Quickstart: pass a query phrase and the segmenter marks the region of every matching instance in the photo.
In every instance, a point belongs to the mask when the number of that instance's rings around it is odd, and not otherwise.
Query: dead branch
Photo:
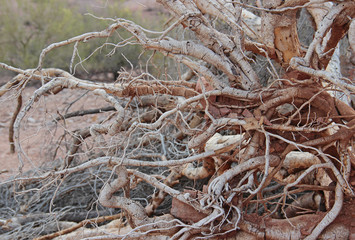
[[[355,2],[351,1],[257,1],[248,5],[237,1],[211,0],[156,0],[173,16],[163,31],[151,31],[127,19],[96,18],[111,23],[106,29],[82,34],[50,45],[42,50],[36,69],[23,70],[0,62],[2,68],[19,74],[0,88],[0,97],[15,96],[18,104],[10,124],[9,135],[11,150],[17,153],[20,164],[18,176],[0,183],[9,192],[9,186],[13,185],[12,194],[23,202],[29,192],[37,192],[28,196],[18,211],[32,211],[34,202],[46,193],[46,204],[38,200],[46,211],[55,211],[53,201],[61,194],[79,190],[88,180],[94,192],[90,198],[102,209],[122,209],[129,226],[117,225],[114,232],[106,228],[84,229],[85,224],[98,224],[124,214],[85,220],[71,227],[37,238],[48,239],[63,235],[78,237],[81,233],[89,239],[136,239],[162,236],[174,239],[237,237],[242,235],[268,239],[286,239],[295,238],[316,239],[330,229],[338,229],[334,222],[344,203],[344,194],[353,199],[354,193],[351,183],[355,126],[355,110],[332,92],[337,91],[349,98],[355,94],[354,81],[341,75],[341,63],[331,70],[332,61],[339,60],[339,43],[349,29],[349,44],[353,48]],[[115,48],[138,43],[148,52],[159,52],[175,61],[176,69],[151,69],[150,65],[156,66],[152,56],[141,69],[121,70],[116,82],[104,83],[76,77],[61,69],[43,68],[46,56],[55,49],[74,44],[74,51],[78,51],[78,45],[104,37],[107,41],[98,50],[111,41]],[[69,91],[87,90],[113,107],[76,111],[53,118],[62,137],[55,147],[59,165],[25,174],[22,169],[31,160],[23,139],[27,137],[26,118],[37,111],[41,100],[51,101],[54,95],[59,96],[65,88]],[[315,23],[313,36],[308,45],[301,43],[299,25],[299,11],[306,7]],[[73,126],[69,118],[101,113],[108,110],[112,114],[104,120],[95,117],[79,126]],[[30,80],[43,83],[26,99],[21,93]],[[163,207],[173,215],[154,216]],[[57,133],[54,126],[42,124],[51,130],[53,138]],[[25,227],[21,224],[12,226],[11,232]],[[130,36],[125,39],[119,34],[122,29]],[[121,38],[119,43],[113,43],[116,33]],[[47,141],[44,146],[50,150],[50,145]],[[70,176],[87,176],[74,179]],[[61,114],[58,108],[54,114]],[[118,233],[121,228],[127,232]]]

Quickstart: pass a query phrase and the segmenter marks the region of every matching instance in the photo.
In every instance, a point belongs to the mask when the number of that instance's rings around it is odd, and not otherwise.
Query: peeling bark
[[[39,181],[49,185],[72,174],[99,166],[106,166],[114,170],[100,192],[98,200],[103,207],[122,209],[130,225],[126,233],[89,231],[81,229],[94,239],[133,239],[163,237],[174,239],[235,237],[244,236],[253,239],[315,239],[328,236],[345,226],[331,225],[343,207],[344,196],[354,198],[350,179],[354,165],[353,161],[355,110],[329,93],[335,90],[350,96],[355,93],[354,81],[342,77],[338,70],[328,72],[327,67],[337,45],[348,31],[350,45],[353,49],[355,1],[327,1],[321,4],[317,1],[298,0],[294,1],[258,1],[253,7],[237,1],[209,0],[156,0],[170,12],[173,18],[164,31],[156,32],[145,29],[131,21],[123,19],[110,19],[111,23],[106,29],[81,35],[50,45],[41,52],[37,69],[22,70],[0,62],[0,67],[19,74],[0,88],[0,97],[5,97],[13,91],[18,92],[30,81],[41,81],[41,85],[14,115],[12,142],[20,162],[20,173],[28,158],[22,144],[23,125],[31,110],[35,110],[39,100],[58,94],[64,89],[90,91],[110,105],[112,116],[74,132],[64,126],[74,139],[66,150],[62,169],[17,178],[1,184],[8,184],[14,181],[28,182]],[[72,44],[76,45],[94,38],[109,38],[119,29],[125,29],[132,37],[121,41],[125,44],[139,44],[147,51],[157,51],[175,60],[180,70],[183,63],[189,71],[178,79],[159,79],[150,72],[136,76],[122,71],[117,82],[103,83],[78,78],[60,69],[42,67],[46,55],[54,49]],[[309,46],[301,46],[297,31],[298,10],[308,8],[317,27],[313,40]],[[273,83],[264,87],[250,54],[246,50],[265,57],[268,65],[262,66],[273,72]],[[144,196],[152,194],[146,205],[130,196],[130,191],[137,188],[142,181],[155,190]],[[74,154],[80,154],[81,145],[89,142],[93,144],[90,151],[101,150],[100,156],[92,154],[74,167]],[[184,181],[207,179],[204,187],[188,191],[176,187],[184,175]],[[157,209],[169,196],[173,198],[172,215],[154,216]],[[194,39],[176,39],[174,30],[188,32]],[[280,78],[271,60],[277,60],[284,75]]]

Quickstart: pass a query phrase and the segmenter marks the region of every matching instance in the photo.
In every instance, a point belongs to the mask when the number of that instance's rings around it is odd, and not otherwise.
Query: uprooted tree
[[[128,234],[106,230],[76,234],[91,239],[136,239],[163,236],[168,236],[172,239],[240,237],[255,239],[317,239],[320,235],[333,234],[332,223],[341,210],[345,196],[355,197],[349,180],[354,162],[355,111],[351,106],[351,98],[355,91],[354,80],[342,77],[339,67],[339,42],[348,34],[349,46],[355,51],[355,1],[284,1],[278,0],[253,2],[214,0],[157,0],[172,16],[164,31],[153,32],[125,19],[108,19],[113,22],[103,31],[91,32],[49,45],[41,52],[37,69],[23,70],[0,62],[1,67],[19,74],[0,88],[0,97],[11,91],[17,91],[18,105],[10,132],[10,143],[22,164],[27,159],[21,148],[20,130],[23,119],[40,98],[51,98],[51,94],[59,94],[65,89],[91,91],[111,104],[106,110],[114,113],[110,118],[71,133],[72,143],[59,168],[44,173],[21,176],[9,181],[23,184],[36,181],[47,187],[52,183],[81,171],[99,166],[112,170],[96,198],[103,207],[120,209],[131,230]],[[119,28],[129,32],[131,37],[114,44],[115,48],[137,43],[147,51],[159,52],[172,59],[183,69],[188,68],[176,78],[159,79],[148,72],[134,73],[121,70],[115,83],[102,83],[78,78],[63,70],[43,67],[46,55],[54,49],[73,44],[75,57],[78,45],[97,38],[110,38]],[[308,45],[301,44],[297,23],[305,13],[313,23],[314,35]],[[130,192],[143,182],[156,188],[147,205],[131,198]],[[101,148],[100,154],[93,154],[84,161],[74,161],[85,141],[93,141],[93,148]],[[21,91],[28,82],[35,80],[42,83],[29,100],[22,104]],[[204,187],[187,190],[176,187],[182,177],[192,180],[206,179]],[[173,198],[171,213],[158,216],[154,212],[167,197]],[[263,59],[268,78],[259,75],[258,62]],[[339,226],[342,234],[349,234],[349,226]],[[57,120],[59,124],[70,116],[62,115]],[[56,235],[68,233],[63,230]]]

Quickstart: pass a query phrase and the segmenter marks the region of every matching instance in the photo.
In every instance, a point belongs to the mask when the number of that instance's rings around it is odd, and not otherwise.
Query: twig
[[[10,149],[10,153],[15,153],[14,135],[14,124],[18,114],[19,114],[20,111],[22,106],[22,97],[21,92],[17,98],[17,105],[12,117],[11,120],[9,127],[9,137]]]
[[[36,240],[49,240],[54,238],[60,236],[67,234],[74,231],[79,228],[84,226],[88,224],[96,224],[121,218],[124,216],[124,213],[120,213],[110,216],[103,216],[101,217],[84,220],[75,225],[75,226],[50,234],[33,239]]]
[[[100,108],[86,110],[82,110],[69,113],[62,116],[60,116],[54,119],[53,122],[55,122],[66,119],[74,117],[82,116],[87,115],[100,113],[104,112],[113,111],[115,110],[115,108],[111,106],[106,107]]]

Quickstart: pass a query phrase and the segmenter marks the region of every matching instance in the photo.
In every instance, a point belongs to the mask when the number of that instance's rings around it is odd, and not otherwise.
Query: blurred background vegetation
[[[156,13],[153,18],[148,19],[138,11],[133,12],[125,6],[124,1],[102,1],[101,6],[96,6],[89,1],[53,0],[0,0],[0,61],[18,68],[27,69],[36,67],[41,50],[52,43],[61,41],[90,31],[100,31],[113,22],[106,20],[101,20],[84,13],[89,13],[98,17],[123,18],[131,20],[149,29],[161,29],[167,18],[163,13]],[[72,72],[80,76],[84,75],[102,73],[117,73],[122,67],[129,70],[131,65],[145,67],[148,59],[152,66],[164,64],[165,58],[161,55],[154,54],[150,52],[146,52],[138,45],[128,45],[122,48],[116,48],[113,56],[109,54],[117,43],[130,36],[126,31],[118,30],[114,37],[107,39],[94,39],[84,43],[80,43],[78,47],[78,53],[75,57]],[[70,71],[70,63],[73,55],[74,45],[73,44],[53,50],[46,58],[44,67],[55,67]],[[76,64],[88,57],[91,57],[81,64]],[[0,70],[0,74],[4,73],[4,70]],[[150,59],[153,54],[155,59]],[[105,43],[114,43],[103,45]]]

